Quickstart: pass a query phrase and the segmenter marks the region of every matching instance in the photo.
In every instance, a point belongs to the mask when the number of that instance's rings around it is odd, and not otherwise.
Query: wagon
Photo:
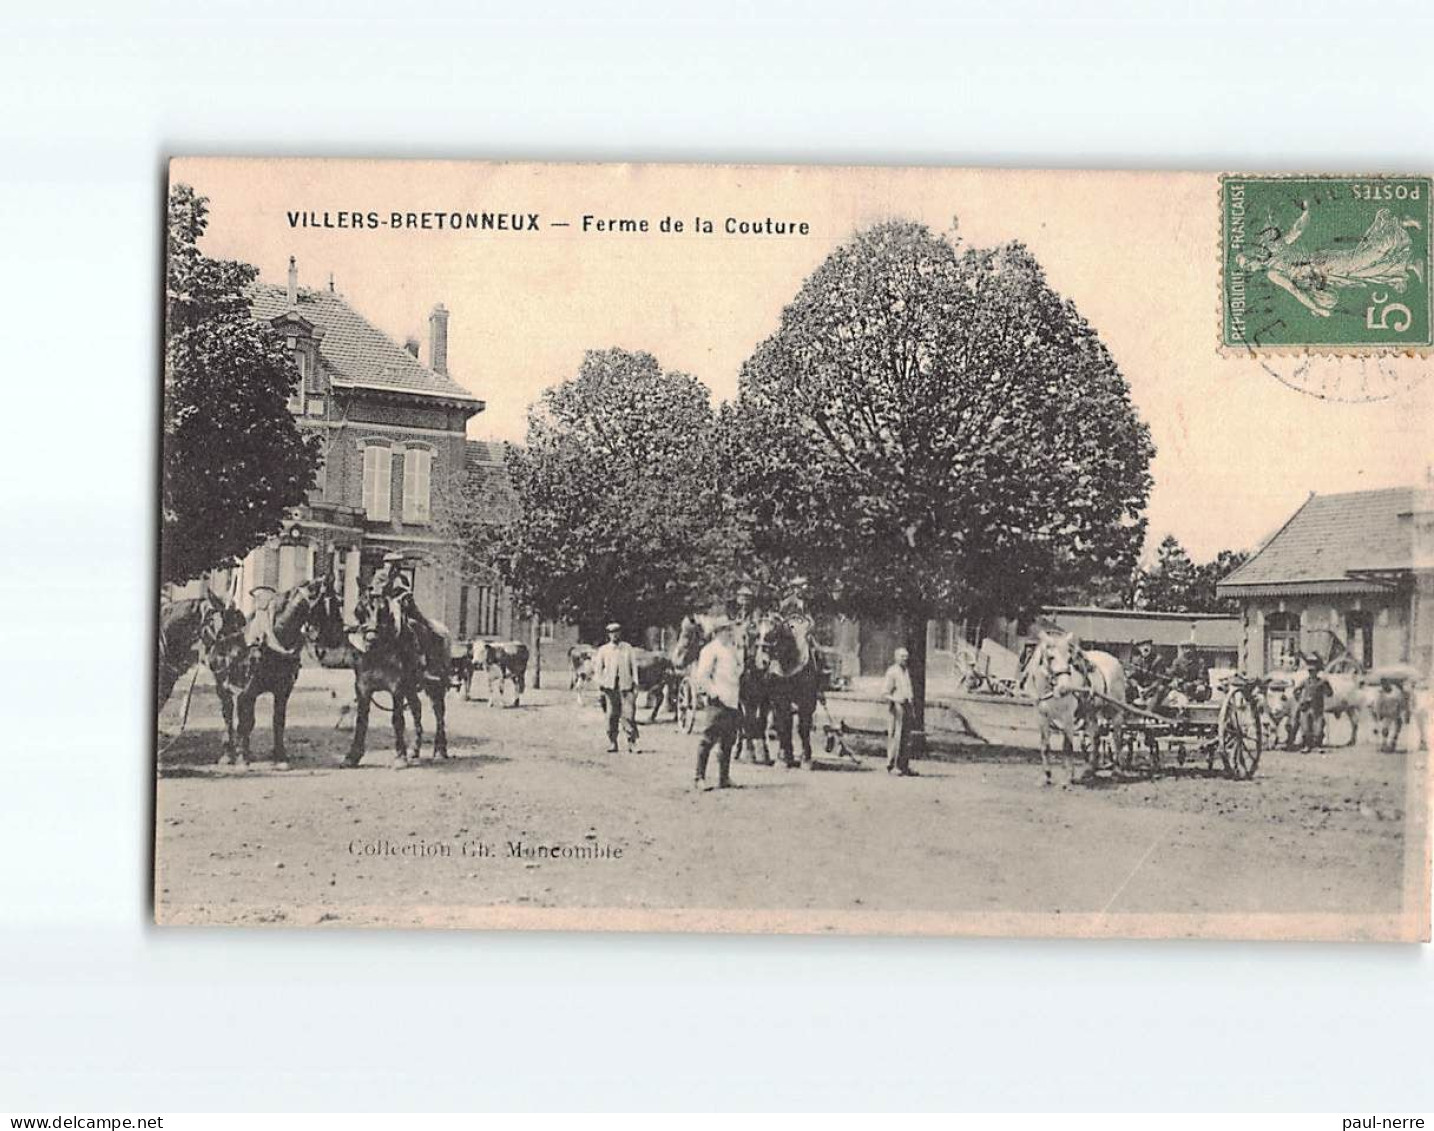
[[[1256,773],[1265,744],[1261,699],[1268,681],[1235,674],[1220,683],[1215,697],[1206,702],[1184,702],[1153,712],[1093,691],[1087,693],[1120,710],[1125,749],[1119,752],[1127,769],[1133,765],[1136,743],[1144,742],[1147,774],[1154,776],[1171,756],[1181,766],[1192,758],[1204,757],[1207,769],[1213,770],[1217,756],[1226,775],[1235,780],[1250,780]]]
[[[705,695],[697,687],[690,674],[684,674],[678,683],[675,695],[675,701],[677,716],[677,723],[682,732],[689,734],[694,731],[698,714],[705,707]]]

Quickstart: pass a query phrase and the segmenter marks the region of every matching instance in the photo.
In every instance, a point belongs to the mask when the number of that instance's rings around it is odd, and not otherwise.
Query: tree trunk
[[[925,713],[927,658],[927,613],[925,609],[913,609],[903,613],[900,620],[904,643],[908,653],[908,669],[913,691],[913,700],[911,724],[910,753],[918,757],[923,755],[926,747],[925,736]]]

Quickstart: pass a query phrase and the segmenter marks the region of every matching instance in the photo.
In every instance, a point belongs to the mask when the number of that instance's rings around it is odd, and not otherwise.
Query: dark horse
[[[207,589],[203,596],[163,603],[159,612],[157,689],[157,709],[161,709],[168,700],[179,677],[201,659],[201,652],[207,653],[221,636],[236,630],[242,632],[244,621],[242,613]]]
[[[769,614],[758,621],[753,666],[762,675],[765,692],[776,728],[783,764],[795,766],[792,729],[794,713],[802,748],[801,764],[810,768],[812,764],[811,734],[814,715],[822,691],[822,678],[814,648],[804,632],[797,631],[785,618]]]
[[[267,693],[273,696],[273,758],[276,769],[289,769],[284,740],[287,705],[300,669],[303,645],[317,634],[323,622],[338,615],[339,600],[329,578],[319,578],[292,588],[276,598],[271,625],[260,640],[249,643],[247,624],[225,632],[210,650],[209,659],[226,726],[226,740],[219,764],[247,765],[250,757],[250,739],[255,723],[255,705],[260,696]]]
[[[356,702],[354,737],[345,763],[357,767],[364,754],[370,711],[376,691],[387,691],[391,699],[397,769],[410,765],[403,714],[406,707],[414,721],[415,743],[411,758],[416,763],[422,744],[422,715],[419,692],[426,694],[432,704],[435,722],[433,747],[435,756],[447,759],[446,707],[452,639],[446,629],[411,607],[397,624],[391,603],[362,597],[355,609],[357,627],[346,630],[338,618],[325,630],[325,644],[332,641],[336,628],[341,637],[346,631],[353,646]]]

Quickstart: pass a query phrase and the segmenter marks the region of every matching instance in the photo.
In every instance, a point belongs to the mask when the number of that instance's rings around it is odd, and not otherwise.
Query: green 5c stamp
[[[1430,177],[1334,176],[1226,176],[1221,179],[1222,227],[1222,345],[1228,349],[1398,352],[1431,347],[1430,250],[1431,185]]]

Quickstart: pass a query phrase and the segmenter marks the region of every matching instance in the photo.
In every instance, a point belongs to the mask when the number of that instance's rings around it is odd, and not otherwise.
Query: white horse
[[[1049,760],[1051,727],[1061,730],[1063,738],[1063,753],[1072,784],[1076,780],[1072,763],[1074,734],[1079,730],[1083,739],[1090,739],[1091,759],[1087,774],[1094,774],[1100,766],[1100,741],[1105,728],[1101,721],[1109,725],[1117,755],[1122,747],[1123,714],[1118,707],[1101,701],[1093,692],[1123,703],[1126,697],[1125,671],[1116,657],[1101,651],[1084,652],[1072,633],[1042,630],[1022,677],[1022,687],[1029,685],[1035,696],[1045,785],[1053,784]]]

